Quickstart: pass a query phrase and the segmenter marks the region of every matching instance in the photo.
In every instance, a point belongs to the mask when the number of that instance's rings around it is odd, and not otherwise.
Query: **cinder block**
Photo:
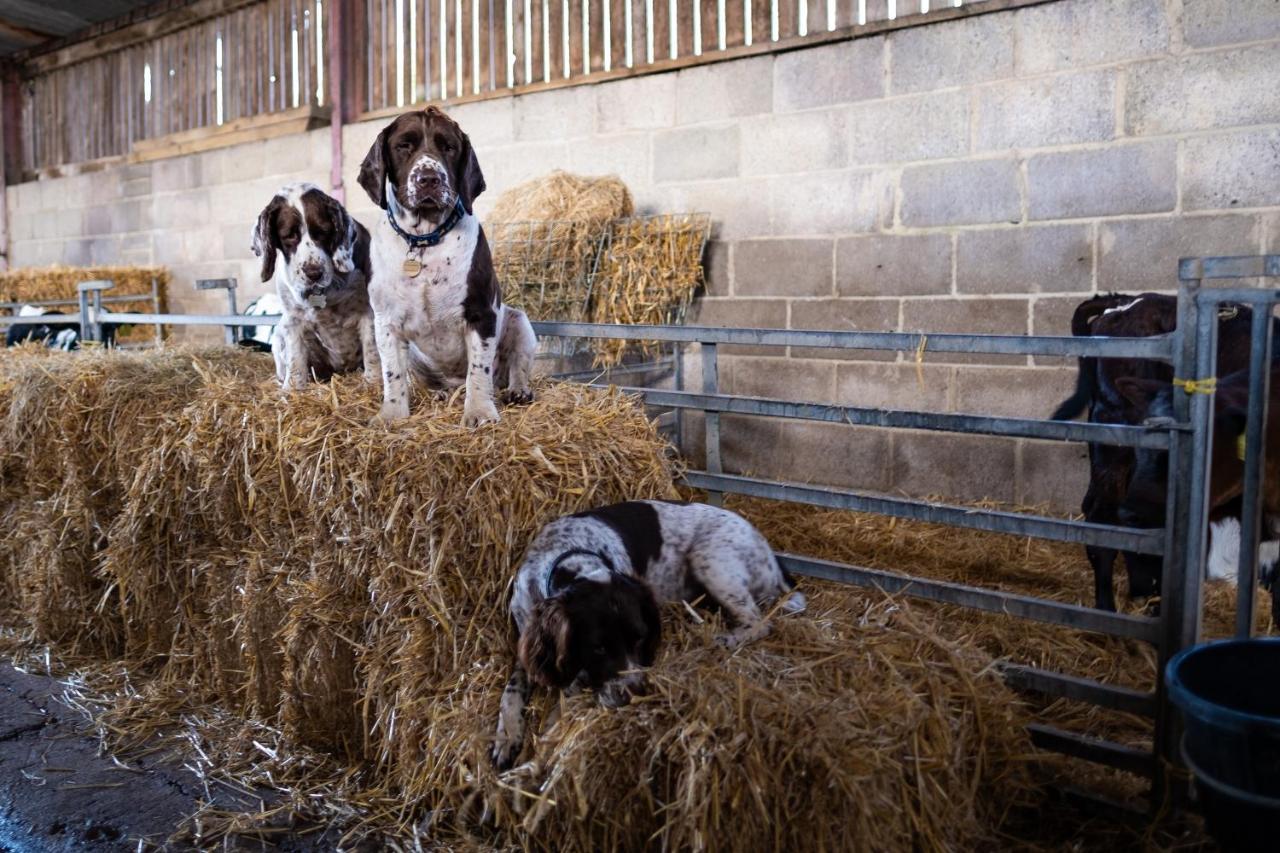
[[[477,148],[508,143],[514,139],[514,116],[521,98],[499,98],[449,106],[448,113],[463,129]],[[582,107],[589,123],[594,115],[594,105],[589,102]],[[570,121],[578,120],[575,115]]]
[[[1026,299],[927,299],[905,300],[903,307],[903,330],[909,332],[1020,335],[1026,334],[1028,325],[1028,304]],[[923,359],[924,363],[960,363],[1025,364],[1025,356],[990,354],[955,354],[928,351],[927,344]],[[914,352],[907,357],[914,359]]]
[[[774,66],[773,107],[776,112],[787,112],[881,97],[885,94],[884,37],[875,37],[834,43],[776,55]]]
[[[1067,3],[1052,3],[1020,10],[1015,13],[1018,46],[1016,66],[1020,75],[1083,67],[1151,56],[1165,52],[1169,44],[1169,27],[1164,0],[1073,0]]]
[[[596,131],[602,133],[669,127],[675,123],[675,75],[659,74],[625,79],[591,87],[596,95]]]
[[[770,55],[683,69],[676,73],[676,123],[683,125],[768,113],[772,107],[773,73],[774,57]]]
[[[150,176],[123,181],[120,185],[119,190],[121,197],[138,197],[152,194],[152,184]]]
[[[1280,254],[1280,213],[1274,213],[1264,219],[1264,223],[1262,227],[1264,248],[1263,252],[1269,254]]]
[[[704,255],[704,285],[705,295],[711,297],[726,297],[730,295],[730,260],[731,244],[723,241],[711,241],[707,245]]]
[[[1077,372],[1074,365],[1054,368],[1001,367],[968,367],[958,370],[955,400],[955,410],[962,413],[1025,418],[1047,418],[1062,400],[1069,396],[1075,387]]]
[[[1280,98],[1275,87],[1276,69],[1280,67],[1280,43],[1248,49],[1199,53],[1135,65],[1129,72],[1125,101],[1125,124],[1129,135],[1159,134],[1276,122],[1280,120]]]
[[[781,116],[769,116],[744,120],[742,124],[743,147],[742,158],[742,173],[747,175],[787,174],[840,168],[849,162],[845,114],[842,110],[824,110]]]
[[[1021,219],[1021,203],[1016,162],[1012,158],[914,166],[903,170],[901,181],[901,197],[899,214],[902,224],[911,227],[975,224],[1005,221],[1016,222]]]
[[[216,174],[207,176],[210,183],[229,183],[260,178],[266,174],[267,164],[265,160],[266,144],[260,141],[242,144],[219,150],[213,159],[216,164]],[[358,134],[344,132],[344,160],[349,162],[354,160],[357,168],[367,152],[372,136],[361,145],[357,143],[352,147],[353,137]],[[368,125],[347,126],[350,127],[364,127]]]
[[[730,382],[725,386],[729,393],[747,396],[772,398],[800,402],[830,403],[833,399],[836,366],[834,362],[782,357],[742,357],[733,359]]]
[[[924,26],[895,31],[889,35],[890,92],[895,94],[966,85],[1011,76],[1014,66],[1013,19],[1010,15],[996,14],[979,16],[948,22],[942,25]]]
[[[1013,440],[991,437],[967,436],[935,432],[897,431],[893,435],[892,470],[892,488],[915,497],[940,497],[946,500],[981,500],[1012,501],[1015,495],[1016,459],[1016,444]]]
[[[1225,209],[1274,206],[1280,198],[1280,131],[1274,128],[1195,138],[1184,140],[1182,187],[1182,204],[1185,209]]]
[[[43,217],[42,227],[38,230],[36,236],[40,238],[60,237],[66,238],[83,236],[83,212],[75,207],[56,211]]]
[[[969,92],[951,91],[871,101],[853,105],[847,114],[850,156],[853,164],[869,164],[918,161],[962,156],[969,152]]]
[[[797,239],[746,240],[736,244],[734,250],[734,293],[738,296],[833,296],[833,241],[829,239]]]
[[[836,265],[837,292],[845,296],[886,296],[944,294],[950,292],[952,275],[952,237],[945,234],[899,236],[879,235],[841,239],[837,244]]]
[[[837,382],[837,401],[843,405],[863,407],[942,412],[950,411],[950,401],[957,368],[950,366],[926,364],[917,369],[916,364],[845,362],[838,365]]]
[[[732,177],[739,173],[740,134],[736,124],[715,126],[702,126],[657,132],[653,138],[653,178],[656,183]]]
[[[978,103],[975,116],[977,151],[990,151],[1111,140],[1115,135],[1115,102],[1116,74],[1112,69],[1028,80],[1018,80],[978,89]]]
[[[762,236],[770,233],[769,209],[760,201],[769,197],[768,181],[764,179],[715,181],[669,185],[661,195],[660,209],[671,211],[701,211],[710,213],[716,238],[730,240]]]
[[[519,96],[513,99],[512,113],[506,120],[513,124],[515,141],[544,140],[560,140],[591,135],[595,128],[595,93],[592,86],[574,86]],[[486,144],[502,144],[501,133],[494,133],[492,140],[480,135],[472,136],[474,142],[482,141]],[[464,130],[471,134],[470,125],[464,125]],[[457,120],[463,120],[460,112]],[[509,130],[507,136],[512,138]]]
[[[529,142],[496,148],[486,151],[481,165],[486,178],[487,193],[496,197],[513,186],[536,177],[542,176],[556,169],[564,168],[569,161],[568,151],[570,146],[563,142]]]
[[[834,424],[810,423],[760,418],[722,418],[722,450],[727,470],[780,480],[879,491],[887,491],[890,451],[888,431]]]
[[[772,213],[772,232],[781,235],[795,235],[853,233],[868,232],[891,226],[893,213],[893,182],[890,173],[870,170],[856,170],[770,178],[769,207]]]
[[[110,265],[120,263],[120,238],[112,236],[96,238],[89,243],[89,262],[96,265]]]
[[[1078,512],[1088,485],[1089,469],[1087,445],[1056,442],[1023,441],[1018,493],[1015,500],[1022,505],[1033,506],[1046,505],[1051,513]],[[1085,596],[1087,592],[1082,590],[1081,595]]]
[[[1201,47],[1280,38],[1280,3],[1275,0],[1253,0],[1247,3],[1236,0],[1182,0],[1182,20],[1185,43],[1195,47]]]
[[[1071,319],[1077,307],[1085,300],[1091,298],[1092,294],[1088,291],[1069,296],[1037,298],[1033,301],[1031,335],[1071,336]],[[1126,288],[1124,292],[1139,292],[1141,288]],[[1074,363],[1075,359],[1068,359],[1061,364]]]
[[[221,229],[200,228],[183,232],[184,256],[187,263],[213,263],[227,261],[228,253],[224,251]]]
[[[1050,219],[1133,213],[1150,213],[1172,210],[1176,203],[1176,143],[1171,139],[1090,150],[1043,154],[1031,157],[1027,162],[1028,207],[1031,219]]]
[[[113,222],[113,212],[111,207],[104,205],[89,207],[82,209],[83,223],[80,231],[85,235],[94,236],[107,234],[115,230]]]
[[[1099,224],[1098,288],[1103,291],[1114,290],[1133,292],[1148,290],[1177,290],[1177,261],[1182,257],[1256,254],[1262,251],[1261,240],[1262,223],[1258,217],[1243,215],[1180,216],[1172,218],[1105,221]]]
[[[71,266],[87,266],[92,262],[91,247],[93,241],[85,239],[65,241],[62,245],[61,263]]]
[[[957,290],[962,293],[1005,293],[1072,292],[1090,289],[1092,284],[1093,246],[1090,226],[1057,225],[1024,227],[960,232],[958,237],[956,278]]]
[[[704,298],[694,302],[688,324],[727,328],[765,328],[784,329],[787,324],[787,302],[783,299],[738,299]],[[720,355],[757,355],[776,356],[782,351],[779,347],[722,346]]]
[[[161,223],[177,223],[188,225],[211,222],[210,193],[204,189],[195,191],[157,196],[152,201],[153,221]]]
[[[120,195],[120,170],[107,168],[89,175],[89,192],[87,198],[82,200],[94,204],[107,204],[116,201]]]
[[[633,193],[650,184],[653,180],[651,172],[651,138],[648,132],[640,132],[605,136],[595,136],[587,143],[570,145],[568,151],[568,168],[575,173],[590,175],[616,174],[630,187]]]
[[[900,308],[898,299],[806,299],[791,301],[790,328],[801,330],[891,332],[897,330]],[[889,361],[896,359],[896,352],[880,350],[855,350],[809,347],[791,347],[791,355],[798,358],[818,358],[842,360]]]
[[[199,157],[179,156],[155,161],[152,173],[152,182],[155,193],[164,192],[184,191],[200,186],[203,180],[201,172],[201,161]]]

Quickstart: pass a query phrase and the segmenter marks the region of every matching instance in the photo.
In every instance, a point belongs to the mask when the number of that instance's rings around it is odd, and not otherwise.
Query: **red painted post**
[[[330,179],[332,195],[345,205],[345,189],[343,183],[343,127],[347,114],[345,71],[349,65],[347,54],[348,41],[346,27],[348,0],[331,0],[329,7],[328,31],[329,47],[327,62],[329,77],[329,95],[331,110],[330,128],[331,136],[331,172]]]

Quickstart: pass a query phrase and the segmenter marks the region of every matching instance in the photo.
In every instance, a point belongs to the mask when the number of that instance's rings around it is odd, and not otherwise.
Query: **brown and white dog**
[[[733,618],[734,629],[716,640],[729,648],[761,638],[770,632],[760,607],[792,593],[782,607],[785,612],[801,612],[807,604],[763,537],[744,517],[704,504],[661,501],[630,501],[559,518],[543,527],[532,542],[513,582],[510,612],[519,636],[517,659],[503,693],[492,759],[501,770],[511,766],[522,747],[524,724],[522,714],[532,682],[557,689],[590,687],[605,707],[625,706],[644,683],[640,669],[652,664],[662,635],[657,601],[690,601],[703,597]]]
[[[371,299],[374,308],[376,337],[382,363],[384,398],[379,420],[385,422],[409,415],[408,379],[410,370],[431,389],[451,390],[465,383],[464,425],[473,427],[500,418],[494,403],[494,387],[505,388],[508,402],[527,403],[533,399],[529,383],[537,341],[525,313],[503,305],[487,242],[472,205],[486,185],[469,138],[452,119],[434,106],[424,110],[402,114],[381,131],[361,165],[359,183],[383,212],[373,230]]]
[[[367,379],[374,382],[380,371],[379,357],[374,337],[374,319],[367,288],[370,272],[368,231],[348,214],[343,205],[311,183],[286,184],[262,211],[253,232],[252,249],[262,260],[261,276],[264,282],[274,279],[283,314],[271,337],[271,349],[276,363],[278,379],[286,390],[302,389],[312,377],[322,380],[363,367]],[[283,270],[276,268],[277,251],[284,256]]]

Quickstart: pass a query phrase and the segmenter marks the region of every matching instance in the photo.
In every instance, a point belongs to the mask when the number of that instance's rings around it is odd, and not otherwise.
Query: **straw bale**
[[[607,223],[617,218],[631,216],[634,211],[634,203],[629,188],[615,175],[594,177],[577,175],[555,169],[549,174],[532,179],[509,189],[498,197],[488,217],[488,222],[499,223],[534,221],[565,221]]]
[[[351,376],[283,397],[260,355],[208,350],[144,355],[113,353],[0,359],[0,415],[5,416],[1,462],[28,487],[50,473],[65,474],[34,490],[44,501],[74,494],[91,522],[89,593],[73,598],[90,633],[109,636],[98,650],[128,665],[105,675],[92,711],[114,746],[140,745],[144,736],[176,729],[191,742],[192,761],[222,779],[268,784],[285,802],[260,816],[204,814],[198,844],[293,816],[340,823],[361,836],[570,850],[674,848],[956,849],[991,839],[1008,806],[1028,796],[1022,710],[972,642],[940,637],[937,626],[877,594],[813,583],[809,613],[780,619],[771,638],[729,654],[712,643],[719,616],[666,607],[666,638],[646,696],[624,711],[601,710],[589,695],[535,700],[524,763],[500,777],[488,764],[487,749],[513,649],[505,608],[510,577],[530,537],[551,517],[622,498],[673,496],[673,468],[664,443],[637,403],[613,391],[544,383],[533,406],[505,410],[501,423],[473,431],[458,427],[461,399],[423,400],[411,418],[390,428],[370,428],[379,392]],[[5,493],[4,517],[53,528],[57,520],[15,511],[29,502],[23,489]],[[10,576],[38,555],[25,553],[0,562]]]
[[[160,314],[167,310],[167,292],[172,276],[167,268],[152,266],[107,266],[73,267],[55,265],[48,267],[24,267],[0,272],[0,302],[26,303],[31,301],[78,299],[77,284],[88,280],[111,279],[115,286],[104,294],[114,296],[139,295],[138,301],[114,303],[108,307],[117,312],[156,313],[157,308],[152,299],[153,281],[158,289]],[[152,326],[121,326],[118,331],[117,341],[150,340],[153,335]]]
[[[591,322],[629,324],[681,324],[697,289],[703,284],[702,256],[710,228],[707,214],[666,214],[618,220],[611,227],[607,250],[602,254],[591,300]],[[655,342],[630,342],[623,340],[602,340],[595,342],[595,366],[617,366],[629,350],[650,357],[663,346]]]

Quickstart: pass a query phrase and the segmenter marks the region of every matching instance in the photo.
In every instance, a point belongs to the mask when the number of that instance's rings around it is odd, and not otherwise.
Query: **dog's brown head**
[[[623,671],[652,665],[661,637],[660,615],[654,597],[646,586],[630,577],[615,575],[608,581],[579,580],[559,595],[539,602],[533,609],[530,620],[520,638],[518,652],[520,662],[536,683],[547,687],[566,688],[581,674],[587,686],[598,689],[617,678]]]
[[[358,182],[381,209],[388,206],[387,192],[392,192],[399,207],[429,221],[440,221],[460,198],[467,213],[472,213],[473,201],[487,188],[469,137],[443,112],[434,106],[423,110],[402,114],[381,131],[361,165]]]
[[[283,253],[286,265],[288,285],[301,301],[316,293],[324,292],[334,281],[335,274],[346,275],[358,265],[367,265],[367,234],[339,202],[313,185],[303,183],[285,186],[272,199],[260,214],[253,232],[252,249],[262,260],[261,279],[268,282],[274,275],[277,252]]]

